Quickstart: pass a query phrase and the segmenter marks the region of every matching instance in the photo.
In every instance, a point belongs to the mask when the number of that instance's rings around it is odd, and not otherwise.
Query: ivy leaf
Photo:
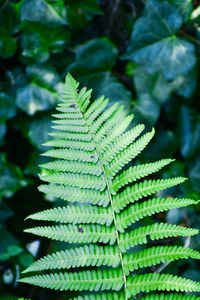
[[[48,4],[48,2],[44,0],[25,0],[22,4],[20,11],[20,16],[22,21],[40,22],[42,24],[48,24],[56,26],[57,25],[66,25],[67,23],[65,13],[65,8],[64,3],[62,0],[58,2],[62,5],[61,6],[53,5]]]
[[[183,23],[182,17],[178,10],[167,2],[159,2],[156,0],[149,0],[146,5],[144,15],[136,21],[133,29],[130,46],[128,48],[126,53],[122,58],[127,58],[132,60],[139,64],[143,65],[147,72],[151,74],[157,72],[161,72],[166,79],[172,80],[177,76],[189,72],[196,62],[195,49],[193,44],[176,36]]]
[[[146,123],[147,126],[151,127],[155,125],[159,117],[160,112],[160,108],[161,106],[158,100],[152,97],[151,98],[149,94],[142,94],[140,97],[134,104],[133,112],[135,116],[133,122],[133,124],[144,123]]]
[[[53,91],[58,92],[61,97],[63,89],[64,84],[62,82],[61,78],[58,74],[56,70],[53,66],[53,65],[47,63],[39,64],[41,63],[37,63],[26,67],[26,72],[32,82],[44,88],[50,89]]]
[[[153,74],[148,74],[143,67],[134,67],[134,72],[133,80],[138,96],[141,97],[145,94],[148,94],[152,98],[157,100],[161,103],[165,103],[169,98],[172,92],[175,92],[180,95],[186,98],[190,97],[194,91],[196,84],[196,78],[194,70],[192,70],[186,74],[177,76],[174,80],[170,81],[166,80],[161,73],[157,72]]]
[[[75,50],[75,63],[72,63],[68,68],[69,73],[78,70],[78,74],[80,69],[84,74],[92,70],[93,71],[106,71],[111,70],[114,64],[115,64],[116,58],[118,54],[118,51],[115,45],[107,38],[98,38],[87,41],[86,43],[85,43],[76,47]]]
[[[43,88],[39,86],[34,83],[30,83],[18,89],[16,102],[18,107],[25,111],[26,113],[30,115],[34,115],[36,111],[41,111],[51,109],[57,102],[59,98],[58,94],[47,89]]]
[[[4,197],[10,197],[19,189],[27,185],[28,181],[23,178],[23,175],[19,167],[7,162],[6,159],[5,155],[1,155],[0,158],[0,199]]]
[[[170,2],[178,9],[183,17],[184,21],[187,22],[192,12],[193,7],[192,2],[191,0],[171,0]]]
[[[22,49],[23,47],[22,56],[26,59],[30,59],[34,61],[35,60],[39,62],[45,62],[49,58],[51,53],[60,53],[66,46],[69,40],[69,33],[66,29],[62,27],[58,27],[52,28],[48,26],[43,24],[30,22],[26,22],[24,26],[24,33],[22,36],[21,41]]]
[[[29,140],[30,138],[31,143],[39,149],[43,151],[47,149],[48,148],[41,145],[49,140],[49,136],[48,133],[51,132],[51,123],[50,118],[45,117],[41,119],[37,119],[30,123],[28,134]]]
[[[3,92],[1,92],[0,95],[0,120],[3,121],[4,121],[15,116],[16,114],[16,106],[13,100],[10,96]]]

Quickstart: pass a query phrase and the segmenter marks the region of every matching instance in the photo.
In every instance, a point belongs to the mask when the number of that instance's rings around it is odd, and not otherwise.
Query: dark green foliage
[[[150,128],[154,126],[157,133],[149,147],[136,162],[145,165],[165,157],[176,158],[175,162],[163,170],[163,178],[184,176],[190,179],[183,184],[164,192],[159,192],[156,198],[173,197],[192,199],[199,199],[200,191],[200,161],[199,156],[200,144],[199,93],[198,89],[199,77],[199,51],[200,35],[199,31],[200,11],[198,1],[178,0],[158,1],[145,1],[65,0],[19,0],[0,0],[0,177],[0,298],[7,299],[22,297],[36,299],[40,293],[36,288],[31,291],[27,287],[16,285],[19,269],[23,270],[35,259],[27,250],[27,244],[36,239],[21,233],[25,226],[22,220],[37,209],[54,208],[55,196],[66,200],[70,199],[72,189],[54,189],[54,183],[50,186],[43,185],[39,188],[48,194],[45,202],[41,193],[37,191],[38,181],[37,176],[39,164],[46,163],[50,172],[52,167],[48,157],[38,156],[47,149],[42,144],[47,142],[50,128],[50,116],[62,94],[64,77],[68,71],[84,86],[94,89],[93,99],[97,99],[104,93],[114,105],[116,101],[124,105],[126,111],[135,113],[134,124],[143,123]],[[177,202],[177,208],[166,213],[167,205],[161,209],[156,217],[149,215],[148,221],[152,223],[156,220],[200,228],[199,215],[199,205],[187,209],[179,207]],[[175,261],[167,267],[166,272],[184,275],[195,280],[199,279],[199,264],[190,260],[183,260],[181,265]],[[40,246],[40,254],[49,254],[51,246],[56,252],[64,247],[56,243],[48,245],[42,242]],[[95,203],[106,203],[108,196],[102,192],[100,196],[93,192]],[[58,295],[44,291],[41,299],[57,299]],[[66,172],[72,168],[70,164],[60,165],[56,163],[58,171]],[[12,273],[13,280],[9,285],[5,285],[4,279],[9,269]],[[192,238],[191,246],[200,251],[199,236]],[[141,225],[145,225],[139,216],[148,214],[141,205],[137,216]],[[99,167],[94,170],[92,161],[87,171],[92,175],[99,174]],[[98,225],[104,226],[110,222],[109,216],[105,216]],[[62,135],[50,146],[63,145]],[[80,151],[90,150],[86,139]],[[81,200],[87,199],[92,195],[82,191]],[[74,187],[74,202],[81,198]],[[120,177],[113,187],[114,191],[120,188]],[[76,161],[76,170],[80,170],[80,166],[85,162]],[[127,118],[122,126],[130,123],[131,119]],[[131,182],[139,179],[137,173]],[[116,125],[115,132],[119,130],[121,125]],[[73,146],[78,145],[76,139]],[[134,167],[134,171],[142,171]],[[35,225],[29,220],[30,226]],[[148,179],[148,173],[143,175]],[[106,147],[108,140],[102,147]],[[129,218],[133,221],[131,213]]]

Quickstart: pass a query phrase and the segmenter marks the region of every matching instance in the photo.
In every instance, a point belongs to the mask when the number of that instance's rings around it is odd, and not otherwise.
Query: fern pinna
[[[200,283],[191,280],[168,274],[152,273],[147,269],[146,273],[136,270],[148,267],[168,261],[191,258],[200,259],[200,253],[191,249],[180,246],[156,246],[145,248],[135,253],[132,248],[138,245],[147,244],[147,239],[156,240],[171,237],[186,237],[198,234],[198,230],[165,223],[158,223],[133,227],[132,224],[145,217],[179,207],[195,204],[195,200],[184,198],[169,198],[149,197],[164,189],[172,187],[186,180],[182,177],[152,180],[144,178],[171,163],[173,159],[163,159],[155,162],[126,167],[128,163],[137,156],[147,145],[154,135],[154,129],[140,136],[145,126],[141,124],[127,131],[134,115],[127,116],[122,106],[115,104],[106,108],[109,101],[102,96],[90,105],[91,90],[82,89],[78,92],[78,84],[71,75],[67,75],[62,103],[58,105],[53,127],[55,131],[50,134],[53,138],[45,144],[54,148],[43,154],[54,159],[42,165],[41,179],[47,183],[40,186],[38,190],[64,200],[68,204],[33,214],[27,218],[62,223],[58,225],[37,227],[25,230],[30,233],[56,240],[75,244],[65,250],[48,255],[37,261],[27,268],[23,273],[45,271],[45,273],[23,278],[19,281],[26,283],[58,290],[66,290],[85,291],[78,299],[103,299],[107,300],[135,298],[137,294],[154,291],[163,291],[200,292]],[[195,300],[196,296],[173,293],[165,295],[157,293],[145,296],[140,299],[171,300]]]

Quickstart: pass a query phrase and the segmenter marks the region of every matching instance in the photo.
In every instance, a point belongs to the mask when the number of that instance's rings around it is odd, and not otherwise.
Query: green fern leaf
[[[109,147],[113,141],[117,138],[122,134],[123,134],[130,124],[133,118],[133,115],[128,115],[130,116],[127,116],[114,126],[112,134],[106,136],[102,141],[100,146],[99,147],[101,153],[103,153],[107,147]]]
[[[73,169],[74,173],[79,174],[87,174],[100,176],[103,172],[101,167],[100,164],[90,163],[86,163],[74,161],[75,162],[59,160],[55,160],[51,162],[50,162],[40,165],[42,168],[54,171],[69,172]]]
[[[44,146],[48,146],[60,148],[68,148],[76,150],[84,150],[93,151],[94,149],[94,145],[86,141],[86,142],[73,141],[69,140],[57,139],[53,139],[55,140],[52,140],[43,144]]]
[[[120,292],[116,293],[117,292],[111,292],[113,293],[108,293],[96,294],[92,295],[94,294],[85,295],[76,297],[77,298],[71,298],[74,300],[124,300],[125,298],[125,297],[124,293]]]
[[[65,251],[61,251],[45,256],[28,267],[24,272],[48,272],[43,275],[37,275],[20,279],[21,282],[27,283],[58,290],[90,291],[90,295],[84,295],[73,299],[80,300],[125,300],[136,295],[141,292],[148,292],[157,290],[192,291],[200,291],[200,284],[187,279],[167,274],[144,274],[131,276],[130,272],[167,261],[190,258],[199,259],[199,252],[179,246],[156,246],[134,253],[129,252],[130,248],[141,244],[147,244],[147,237],[152,241],[169,237],[191,236],[197,234],[198,230],[169,224],[157,223],[133,229],[129,226],[147,216],[179,207],[195,204],[195,200],[189,199],[155,198],[146,200],[145,197],[152,195],[164,189],[169,188],[183,182],[185,178],[181,177],[175,178],[148,180],[139,180],[158,171],[174,160],[164,159],[157,162],[126,166],[142,152],[154,136],[154,130],[141,135],[144,128],[144,124],[128,129],[133,117],[126,114],[123,107],[116,104],[109,106],[108,101],[103,96],[90,104],[91,91],[83,88],[78,92],[78,84],[68,73],[61,102],[57,107],[52,126],[55,130],[49,134],[52,138],[43,145],[53,147],[42,155],[50,157],[51,161],[41,165],[42,170],[40,178],[48,183],[40,185],[39,190],[52,197],[65,201],[64,205],[32,214],[27,218],[39,221],[59,222],[57,225],[41,226],[24,230],[33,234],[68,243]],[[146,300],[193,300],[197,297],[174,294],[165,295],[146,296]],[[53,273],[57,270],[63,270],[59,273]],[[62,269],[70,269],[68,273]],[[129,227],[129,232],[125,231]]]
[[[122,271],[117,269],[109,269],[107,270],[89,271],[85,271],[70,273],[57,273],[46,275],[39,275],[21,279],[20,282],[28,283],[31,284],[42,287],[47,287],[51,289],[60,290],[70,290],[81,291],[85,290],[91,291],[108,290],[112,290],[119,291],[123,285],[123,280]]]
[[[150,195],[167,188],[174,186],[183,182],[187,179],[182,177],[178,177],[176,178],[167,179],[151,180],[146,180],[137,184],[137,183],[131,187],[127,187],[125,190],[113,197],[114,199],[114,208],[116,212],[118,212],[124,208],[124,207],[130,203],[133,203],[138,200],[142,198]]]
[[[38,187],[40,191],[50,195],[51,196],[57,197],[66,201],[73,202],[88,203],[101,205],[105,207],[109,205],[110,200],[108,191],[106,190],[102,192],[98,192],[94,190],[90,189],[82,189],[67,187],[63,185],[60,185],[51,184],[47,185],[42,185]]]
[[[168,274],[162,274],[151,273],[147,274],[137,275],[134,277],[129,276],[127,282],[127,296],[129,297],[134,296],[141,292],[159,290],[165,290],[169,291],[170,290],[186,292],[191,291],[200,291],[200,284],[195,282],[191,280]]]
[[[136,204],[129,207],[116,216],[117,223],[117,227],[120,232],[122,232],[129,226],[139,220],[144,218],[144,217],[153,215],[153,214],[169,210],[169,209],[173,209],[186,206],[191,205],[196,203],[196,201],[192,199],[188,199],[182,198],[184,199],[174,198],[154,198],[139,204],[137,202]]]
[[[96,133],[95,135],[95,139],[98,144],[101,144],[101,142],[106,136],[110,134],[110,132],[114,126],[122,120],[125,115],[124,111],[123,110],[123,106],[121,106],[115,111],[117,112],[113,113],[112,117],[107,120]],[[100,153],[100,150],[99,151]]]
[[[93,223],[110,226],[113,222],[113,218],[112,211],[111,207],[105,208],[94,206],[85,205],[81,206],[67,205],[69,206],[63,207],[59,207],[42,211],[28,216],[29,219],[48,221],[53,221],[63,223],[70,223],[74,224],[87,223]]]
[[[89,134],[79,133],[81,134],[77,133],[73,133],[59,132],[53,132],[49,133],[49,136],[52,136],[56,138],[72,141],[80,141],[82,142],[86,141],[90,141],[92,140],[92,136]],[[45,152],[44,155],[46,154]]]
[[[91,162],[95,163],[98,161],[98,157],[96,153],[93,151],[74,150],[65,148],[61,148],[63,149],[58,149],[50,150],[42,154],[44,156],[48,156],[54,158],[60,158],[62,159],[71,160],[83,162]]]
[[[142,178],[148,176],[148,175],[158,171],[165,166],[175,160],[172,159],[163,159],[159,161],[153,163],[143,164],[136,166],[131,167],[126,170],[125,170],[119,175],[114,178],[112,185],[112,189],[116,192],[123,186]]]
[[[140,298],[140,300],[200,300],[200,297],[198,297],[194,295],[186,295],[178,294],[174,293],[176,294],[170,294],[166,295],[162,294],[156,295],[157,294],[150,295]]]
[[[183,236],[192,236],[197,234],[200,232],[196,229],[186,228],[182,226],[173,225],[164,223],[154,223],[156,224],[145,226],[140,227],[136,229],[135,229],[128,233],[121,233],[120,236],[120,245],[121,251],[125,252],[125,250],[127,250],[137,245],[147,244],[147,237],[148,237],[152,240],[156,240],[170,237]]]
[[[125,133],[114,141],[109,147],[110,148],[106,148],[102,156],[102,162],[106,165],[108,165],[116,156],[118,154],[135,140],[141,133],[144,129],[144,125],[137,125],[132,129]]]
[[[107,175],[112,179],[121,169],[133,159],[140,153],[141,153],[144,148],[145,148],[152,138],[155,132],[154,128],[152,131],[147,133],[144,135],[137,141],[129,146],[118,154],[116,158],[113,159],[109,166],[106,170]]]
[[[117,267],[120,263],[120,259],[117,247],[115,246],[105,246],[105,247],[94,245],[87,246],[81,247],[76,247],[73,249],[57,252],[51,255],[48,255],[37,261],[27,268],[23,273],[31,272],[35,272],[43,270],[59,269],[63,269],[67,268],[67,269],[80,267],[91,266],[102,266],[102,265],[106,266]]]
[[[98,191],[104,191],[106,187],[106,184],[103,176],[87,175],[77,174],[73,173],[55,172],[54,173],[45,175],[47,174],[41,174],[39,175],[41,180],[51,183],[55,183],[62,184],[66,185],[70,187],[78,187],[83,188],[94,189]]]
[[[173,294],[166,294],[168,295],[162,294],[155,294],[144,296],[146,297],[138,298],[141,300],[200,300],[200,297],[198,297],[194,295],[184,295],[175,293]],[[125,295],[121,292],[115,293],[116,292],[112,293],[93,294],[81,296],[72,299],[75,300],[123,300],[125,299]]]
[[[149,266],[155,265],[160,263],[164,263],[168,261],[172,261],[180,259],[187,259],[189,258],[200,259],[200,253],[194,250],[187,248],[175,246],[156,246],[158,247],[154,247],[147,249],[146,249],[134,254],[133,253],[129,253],[124,255],[124,269],[127,275],[131,272],[140,268],[151,267]]]
[[[27,229],[24,231],[26,232],[45,237],[50,238],[54,240],[60,241],[64,241],[70,243],[94,243],[99,242],[113,244],[115,243],[116,239],[115,231],[113,227],[109,227],[97,225],[83,225],[80,227],[69,224],[69,225],[52,226],[48,226],[38,227]]]

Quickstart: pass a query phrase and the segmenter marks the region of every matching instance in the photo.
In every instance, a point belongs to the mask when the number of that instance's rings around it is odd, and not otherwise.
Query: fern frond
[[[28,218],[29,219],[48,221],[53,221],[63,223],[81,224],[82,223],[93,223],[110,226],[111,225],[113,221],[113,217],[111,207],[106,208],[86,205],[80,206],[69,205],[65,207],[59,207],[46,210],[30,215]]]
[[[177,177],[175,178],[166,179],[150,180],[146,180],[143,182],[137,183],[131,187],[128,187],[120,193],[116,195],[113,197],[114,201],[113,205],[116,212],[118,212],[124,208],[124,207],[130,203],[133,203],[138,200],[143,198],[144,197],[149,196],[157,192],[162,190],[179,184],[185,181],[187,179],[183,177]]]
[[[175,160],[171,159],[163,159],[156,162],[138,165],[136,166],[130,167],[126,170],[125,170],[114,178],[112,184],[112,189],[116,192],[122,187],[137,180],[147,176],[158,171],[173,161]]]
[[[59,198],[66,201],[73,202],[88,203],[100,205],[107,207],[109,204],[110,199],[109,196],[108,190],[106,190],[102,192],[97,191],[88,189],[73,188],[67,187],[63,185],[50,184],[48,185],[40,185],[38,189],[40,191],[52,196]]]
[[[143,268],[152,266],[160,263],[164,263],[168,261],[172,261],[180,259],[187,259],[189,258],[200,259],[200,253],[197,251],[193,250],[189,248],[174,246],[156,246],[158,247],[154,247],[147,249],[141,251],[133,254],[134,253],[129,253],[124,255],[124,269],[127,275],[131,272],[140,268]]]
[[[31,265],[24,272],[32,272],[45,271],[45,274],[24,278],[20,281],[44,287],[62,290],[90,291],[94,293],[76,298],[74,300],[125,300],[142,292],[148,292],[158,290],[193,291],[200,291],[200,283],[166,274],[148,274],[131,276],[130,272],[167,261],[190,258],[199,259],[200,255],[197,251],[179,246],[155,246],[132,254],[128,249],[138,245],[147,244],[147,239],[156,240],[171,237],[191,236],[197,234],[198,230],[170,224],[158,223],[141,227],[134,229],[130,227],[129,232],[123,232],[135,222],[153,214],[175,208],[195,204],[193,199],[161,198],[145,199],[144,198],[165,189],[176,185],[184,181],[183,177],[153,180],[139,180],[149,175],[156,172],[174,160],[164,159],[156,162],[133,166],[127,168],[127,164],[140,154],[151,140],[154,135],[154,129],[140,136],[144,128],[144,124],[128,129],[134,115],[127,116],[123,106],[113,105],[108,105],[108,99],[101,97],[90,105],[91,90],[83,88],[78,91],[79,84],[68,73],[64,89],[63,98],[57,108],[57,112],[54,116],[53,125],[54,131],[50,133],[51,139],[43,145],[53,147],[42,155],[52,158],[50,162],[43,164],[40,178],[48,183],[40,186],[39,190],[52,197],[67,201],[65,205],[38,212],[31,215],[27,218],[42,221],[58,222],[58,225],[35,227],[24,231],[51,239],[69,243],[66,250],[57,252],[46,256]],[[144,300],[195,300],[193,296],[180,296],[176,294],[163,295],[147,296]],[[81,271],[52,273],[46,275],[46,271],[59,270],[81,267]],[[131,204],[142,199],[140,203]],[[120,291],[117,294],[111,291]]]
[[[176,276],[175,276],[168,274],[162,274],[151,273],[147,274],[137,275],[134,277],[129,276],[127,282],[127,296],[129,297],[134,296],[141,292],[148,292],[158,290],[165,290],[170,291],[170,290],[186,292],[190,291],[199,292],[200,290],[200,284],[191,280]]]
[[[117,157],[112,160],[110,164],[106,169],[107,176],[108,176],[112,179],[123,167],[140,153],[141,153],[144,148],[145,148],[152,138],[155,132],[155,131],[153,128],[152,131],[145,134],[138,140],[134,143],[130,145],[125,149],[117,155]]]
[[[91,291],[108,290],[112,290],[119,291],[123,285],[123,280],[122,271],[118,269],[107,269],[109,270],[85,271],[70,273],[57,273],[46,275],[39,275],[21,279],[20,282],[28,283],[31,284],[42,287],[47,287],[51,289],[60,290],[70,290],[81,291],[85,290]]]
[[[153,214],[169,210],[194,204],[196,203],[196,201],[192,199],[182,198],[184,199],[174,198],[154,198],[143,202],[143,203],[138,204],[137,202],[136,204],[129,207],[116,216],[116,220],[118,231],[122,232],[129,226],[139,220],[142,219],[147,216],[152,216]]]
[[[73,225],[69,224],[70,225],[51,226],[35,227],[36,228],[25,229],[25,232],[31,233],[36,235],[45,237],[50,238],[53,240],[62,241],[70,243],[94,243],[99,242],[104,243],[108,243],[111,245],[115,243],[116,239],[115,231],[114,227],[108,227],[94,224],[88,225],[81,225],[80,227]]]
[[[24,269],[23,273],[31,272],[35,272],[43,270],[62,269],[67,269],[80,267],[91,266],[109,266],[115,268],[120,264],[120,259],[118,250],[117,246],[105,246],[105,247],[94,245],[90,245],[88,246],[80,247],[76,247],[72,249],[57,252],[51,255],[48,255],[37,261],[25,270]]]
[[[192,236],[198,234],[199,232],[197,229],[187,228],[180,226],[164,223],[156,223],[152,225],[143,226],[133,230],[131,232],[127,233],[121,233],[120,236],[120,247],[123,253],[124,251],[128,249],[137,245],[147,244],[147,239],[148,235],[149,237],[152,241],[170,237],[183,236]]]

